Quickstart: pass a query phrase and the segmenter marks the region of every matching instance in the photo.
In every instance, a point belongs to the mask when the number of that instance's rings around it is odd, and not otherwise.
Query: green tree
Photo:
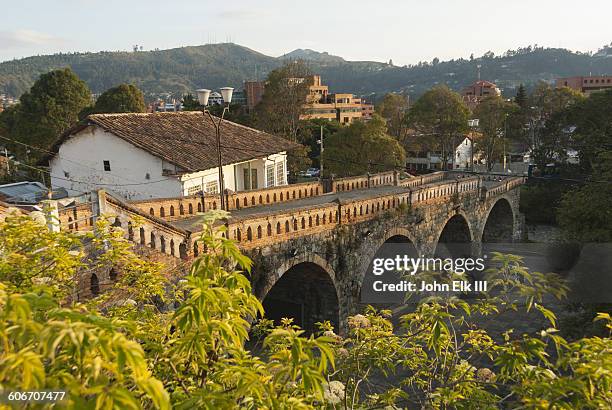
[[[92,113],[141,113],[146,111],[143,92],[135,86],[130,84],[122,84],[106,91],[99,96],[94,105]]]
[[[508,118],[515,109],[515,105],[507,102],[499,96],[489,96],[482,100],[474,110],[474,116],[479,119],[479,130],[481,135],[475,148],[478,152],[482,153],[487,165],[487,169],[491,171],[494,163],[502,157],[504,148],[507,148],[507,132]]]
[[[198,100],[197,99],[193,94],[189,93],[185,95],[184,95],[181,102],[182,102],[182,107],[184,111],[194,111],[201,110],[201,107]]]
[[[60,69],[41,75],[29,91],[21,96],[19,105],[15,108],[14,116],[12,121],[3,121],[7,128],[8,136],[21,142],[47,149],[56,141],[60,134],[78,121],[78,114],[91,103],[91,94],[86,84],[82,81],[69,69]],[[22,152],[23,148],[14,147],[16,152]],[[32,157],[40,156],[39,152],[33,152]]]
[[[407,129],[406,116],[408,108],[408,98],[403,94],[388,93],[384,97],[381,102],[375,106],[376,111],[379,115],[387,120],[388,134],[394,137],[399,141],[403,143]]]
[[[325,146],[327,139],[340,130],[342,126],[336,121],[329,121],[325,119],[313,119],[309,120],[304,120],[300,122],[300,127],[298,131],[298,142],[308,148],[308,155],[313,166],[320,167],[321,146],[319,142],[321,135],[321,130],[323,135],[324,145]],[[304,168],[298,169],[303,171]]]
[[[460,95],[452,91],[447,86],[436,86],[419,98],[411,108],[408,115],[408,123],[417,132],[417,138],[421,138],[418,134],[422,134],[422,139],[430,141],[430,145],[441,151],[444,165],[444,169],[454,153],[454,143],[468,128],[469,111],[463,102]]]
[[[405,151],[396,139],[386,134],[386,125],[384,119],[375,114],[371,121],[365,122],[358,121],[340,129],[337,133],[326,139],[323,154],[324,167],[326,174],[334,174],[340,177],[385,171],[395,169],[402,169],[405,165]]]
[[[525,86],[521,83],[518,89],[514,99],[514,103],[518,105],[521,109],[526,109],[528,106],[528,97]]]

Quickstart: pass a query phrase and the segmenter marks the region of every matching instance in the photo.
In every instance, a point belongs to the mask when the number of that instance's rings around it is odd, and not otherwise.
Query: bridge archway
[[[482,243],[507,243],[512,242],[514,231],[514,220],[515,216],[512,207],[506,198],[499,198],[489,210],[483,230],[482,237]]]
[[[266,317],[275,321],[275,324],[279,324],[281,319],[286,317],[294,319],[293,323],[298,325],[308,332],[313,332],[317,330],[315,324],[327,320],[331,322],[335,329],[339,329],[340,319],[339,300],[334,273],[323,259],[309,258],[296,258],[292,261],[280,267],[277,271],[277,278],[273,284],[264,289],[263,302]]]
[[[405,256],[412,259],[417,258],[419,254],[417,246],[413,236],[407,229],[395,227],[387,232],[382,240],[375,245],[371,247],[371,252],[368,257],[368,265],[364,271],[360,284],[360,288],[359,292],[361,305],[373,305],[378,308],[388,308],[395,304],[404,302],[404,294],[399,293],[394,295],[374,291],[374,281],[380,281],[387,283],[401,282],[403,273],[386,271],[380,275],[374,274],[374,264],[375,260],[384,259],[395,259],[399,256],[402,260]]]
[[[435,247],[434,256],[441,258],[454,258],[467,257],[471,256],[472,251],[471,244],[474,239],[473,232],[467,219],[463,214],[459,213],[452,216],[447,220],[439,234]]]

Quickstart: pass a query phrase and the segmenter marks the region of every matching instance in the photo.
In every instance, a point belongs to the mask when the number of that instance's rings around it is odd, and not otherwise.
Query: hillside
[[[313,73],[320,73],[333,92],[351,92],[361,95],[394,91],[405,91],[416,97],[433,85],[444,83],[458,90],[476,78],[477,65],[481,65],[481,77],[495,82],[509,95],[513,95],[515,87],[522,82],[530,86],[541,80],[550,81],[559,76],[612,74],[612,54],[607,47],[596,54],[576,53],[562,49],[526,48],[508,52],[503,56],[495,56],[490,53],[478,58],[425,63],[407,67],[392,66],[385,63],[365,61],[346,61],[340,57],[314,51],[298,49],[277,58],[264,55],[248,48],[230,43],[186,47],[164,50],[129,52],[74,53],[32,57],[0,63],[0,93],[17,96],[26,91],[40,74],[56,68],[70,66],[90,87],[95,94],[121,83],[133,83],[150,95],[167,92],[177,94],[189,92],[200,87],[216,88],[227,85],[239,87],[245,79],[262,79],[272,69],[291,59],[299,58],[308,60]]]

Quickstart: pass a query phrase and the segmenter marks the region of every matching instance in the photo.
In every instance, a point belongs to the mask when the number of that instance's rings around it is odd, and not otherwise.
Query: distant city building
[[[489,96],[501,96],[501,91],[496,84],[488,81],[483,80],[479,80],[474,83],[468,86],[463,89],[461,94],[465,103],[471,109],[475,108],[483,99]]]
[[[556,88],[568,87],[586,94],[598,91],[612,88],[612,76],[574,76],[576,77],[560,78],[556,80]]]
[[[244,91],[246,99],[246,106],[248,111],[252,111],[258,103],[262,100],[265,87],[265,83],[262,81],[244,81]]]
[[[215,130],[211,122],[202,117],[202,112],[174,112],[107,114],[91,114],[85,121],[64,133],[54,147],[53,152],[48,158],[53,189],[64,188],[73,196],[96,189],[104,188],[117,193],[128,199],[163,198],[192,195],[204,192],[208,195],[219,194],[219,185]],[[226,121],[222,128],[224,146],[221,150],[225,188],[230,191],[241,191],[282,185],[286,185],[286,151],[297,147],[297,144],[252,128]]]
[[[246,106],[247,104],[247,99],[245,90],[234,90],[232,98],[232,104],[238,104],[236,105]]]
[[[361,104],[362,112],[362,116],[363,120],[367,121],[371,119],[375,112],[374,105],[366,102],[362,100]]]
[[[5,94],[0,94],[0,112],[9,107],[18,103],[20,101],[16,98],[12,97]]]
[[[361,99],[349,93],[341,93],[329,94],[328,86],[322,84],[320,75],[313,75],[306,104],[304,105],[305,113],[300,116],[300,119],[319,119],[336,120],[342,124],[351,124],[354,120],[363,118]]]
[[[218,92],[214,91],[210,93],[209,99],[208,101],[209,105],[223,105],[224,101],[222,95]]]

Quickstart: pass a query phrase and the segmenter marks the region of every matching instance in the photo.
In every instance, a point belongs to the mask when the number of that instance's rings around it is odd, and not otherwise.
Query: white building
[[[204,192],[219,193],[218,156],[215,129],[210,120],[200,112],[162,112],[158,113],[100,114],[90,115],[85,123],[77,126],[64,133],[54,148],[49,160],[52,188],[65,188],[71,196],[102,188],[118,193],[128,199],[141,199],[185,196]],[[221,151],[225,189],[237,191],[282,185],[286,185],[286,151],[298,146],[290,141],[238,124],[225,121],[221,126]]]
[[[471,161],[477,159],[476,155],[472,156],[472,141],[470,137],[465,137],[463,141],[456,147],[455,152],[455,169],[469,169],[471,165]]]

